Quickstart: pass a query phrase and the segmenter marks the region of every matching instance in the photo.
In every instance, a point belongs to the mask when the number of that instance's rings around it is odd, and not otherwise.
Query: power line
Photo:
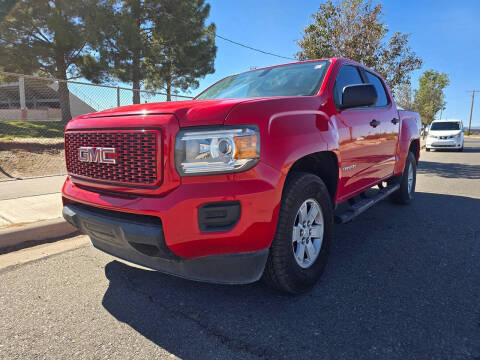
[[[214,36],[221,39],[229,42],[242,47],[258,52],[268,55],[274,56],[280,58],[291,60],[297,60],[297,59],[280,55],[269,52],[259,49],[237,42],[214,33]]]
[[[289,60],[297,60],[297,59],[290,57],[288,57],[263,50],[238,42],[217,34],[215,31],[209,30],[207,30],[217,38],[219,38],[223,40],[244,48],[261,53],[272,56]],[[162,13],[181,22],[185,23],[183,24],[189,25],[186,20],[180,18],[164,11],[162,11]]]

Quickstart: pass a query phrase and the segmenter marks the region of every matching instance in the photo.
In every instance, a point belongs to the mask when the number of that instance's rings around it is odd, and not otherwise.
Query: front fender
[[[227,117],[225,123],[227,125],[254,124],[258,126],[260,133],[261,145],[260,160],[281,171],[286,175],[294,162],[303,157],[310,154],[336,149],[338,145],[338,133],[326,110],[324,98],[320,97],[305,97],[266,99],[244,103],[237,105]]]

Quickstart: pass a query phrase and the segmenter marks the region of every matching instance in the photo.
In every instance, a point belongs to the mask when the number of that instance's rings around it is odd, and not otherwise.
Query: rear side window
[[[338,105],[342,104],[342,92],[344,88],[349,85],[355,85],[362,84],[363,82],[357,67],[348,65],[344,65],[340,70],[337,76],[334,88],[334,99],[336,104]]]
[[[378,98],[377,102],[375,105],[376,107],[380,107],[388,105],[388,100],[385,89],[383,85],[381,80],[376,76],[366,71],[365,72],[368,82],[374,86],[376,90]]]

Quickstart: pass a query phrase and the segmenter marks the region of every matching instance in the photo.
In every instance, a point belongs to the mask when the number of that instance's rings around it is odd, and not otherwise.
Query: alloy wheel
[[[322,210],[318,202],[315,199],[311,198],[304,201],[297,212],[292,233],[292,249],[294,257],[298,265],[305,269],[311,266],[315,261],[319,255],[323,240],[324,232],[324,222]]]

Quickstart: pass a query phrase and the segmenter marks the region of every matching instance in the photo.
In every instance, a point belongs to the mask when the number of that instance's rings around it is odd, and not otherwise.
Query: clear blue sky
[[[411,34],[410,44],[413,49],[424,61],[422,69],[413,74],[412,83],[416,88],[419,76],[425,69],[435,69],[448,74],[451,82],[446,91],[447,108],[442,117],[462,119],[467,126],[470,111],[471,95],[465,90],[480,89],[480,67],[476,64],[480,56],[480,1],[474,0],[447,1],[403,0],[383,0],[386,23],[391,33],[398,31]],[[289,57],[298,51],[297,41],[301,36],[302,28],[311,20],[310,15],[316,12],[322,1],[298,0],[244,0],[240,1],[226,0],[210,0],[211,7],[210,20],[216,24],[218,34],[254,47]],[[237,46],[217,38],[218,51],[215,63],[215,73],[201,80],[199,91],[203,89],[215,81],[230,74],[247,70],[254,66],[258,67],[287,62],[289,61],[254,52]],[[480,94],[478,92],[472,124],[480,128]]]

